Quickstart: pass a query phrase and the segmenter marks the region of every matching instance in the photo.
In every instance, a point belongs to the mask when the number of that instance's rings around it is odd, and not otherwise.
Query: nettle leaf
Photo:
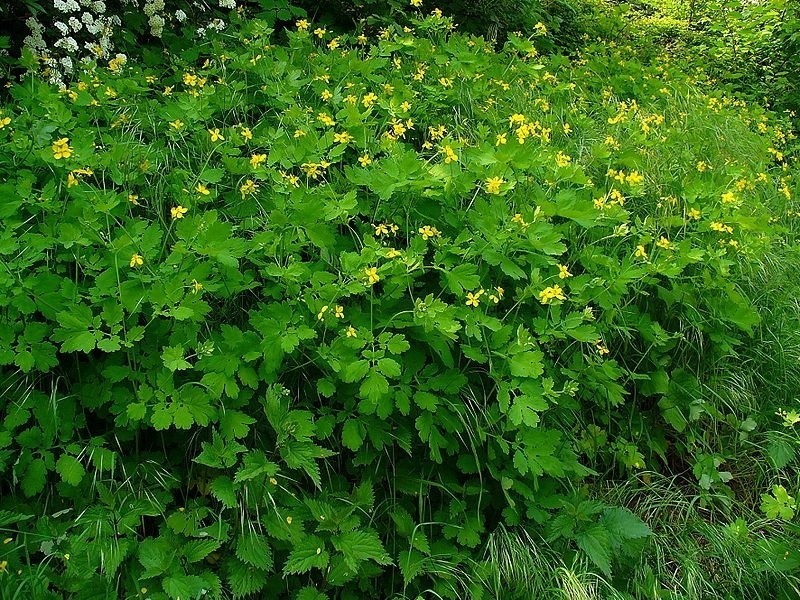
[[[267,573],[262,570],[252,568],[251,566],[236,559],[231,559],[226,562],[226,566],[228,573],[227,579],[234,597],[239,598],[245,597],[255,593],[264,588],[267,583]]]
[[[607,529],[601,525],[596,525],[576,535],[576,541],[581,550],[583,550],[592,562],[607,576],[611,577],[611,554],[612,548],[611,537]]]
[[[199,597],[202,593],[205,587],[205,580],[198,576],[181,574],[177,574],[164,578],[163,583],[164,590],[172,600],[185,600]]]
[[[212,495],[215,498],[228,508],[235,508],[238,504],[238,503],[233,480],[229,477],[222,475],[217,477],[211,482],[210,489]]]
[[[233,479],[235,483],[252,480],[260,476],[272,477],[278,473],[278,465],[273,462],[268,460],[263,452],[259,451],[252,451],[244,456],[243,463]]]
[[[220,540],[210,539],[191,540],[184,545],[182,551],[183,555],[189,563],[199,562],[204,559],[210,554],[218,549],[222,543]]]
[[[621,543],[627,540],[649,537],[652,533],[649,527],[637,516],[628,509],[621,507],[614,507],[606,509],[599,522],[610,532],[615,541]]]
[[[298,593],[295,597],[295,600],[329,600],[329,596],[319,591],[315,588],[311,587],[303,587]]]
[[[357,572],[359,563],[369,559],[381,565],[389,565],[393,564],[390,556],[386,553],[378,533],[372,530],[365,531],[348,531],[333,539],[333,546],[344,555],[344,559],[350,569]]]
[[[322,570],[328,565],[330,558],[329,553],[325,550],[323,541],[317,536],[310,535],[306,537],[295,546],[289,555],[283,570],[284,575],[295,574],[300,574],[308,572],[315,568]]]
[[[273,566],[273,562],[272,549],[266,536],[258,534],[254,532],[246,532],[238,537],[236,544],[236,555],[241,561],[259,569],[267,571],[271,570]]]

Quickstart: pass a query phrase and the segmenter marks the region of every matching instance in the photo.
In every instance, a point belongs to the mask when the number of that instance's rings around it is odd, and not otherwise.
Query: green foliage
[[[504,555],[532,568],[548,557],[565,591],[578,565],[633,595],[631,565],[649,566],[659,521],[630,498],[615,498],[595,482],[647,472],[693,472],[702,505],[736,497],[737,472],[725,450],[713,447],[718,422],[730,423],[736,437],[750,434],[757,424],[707,391],[716,366],[738,358],[763,321],[740,276],[795,240],[789,203],[797,192],[788,127],[768,113],[720,93],[703,94],[680,72],[637,64],[624,49],[592,45],[574,59],[540,56],[548,41],[541,27],[529,38],[513,35],[499,50],[481,38],[453,33],[452,21],[435,14],[413,20],[408,31],[392,25],[371,40],[325,32],[303,21],[279,40],[263,20],[240,22],[226,34],[123,65],[93,65],[61,92],[32,77],[11,88],[0,152],[0,376],[2,501],[0,519],[12,536],[3,551],[2,594],[83,598],[142,594],[157,599],[198,598],[523,597],[533,589],[555,589],[544,573],[526,581]],[[765,513],[791,520],[789,477],[763,499]],[[772,558],[786,543],[773,529],[751,545]],[[765,594],[782,583],[773,564],[763,582]]]

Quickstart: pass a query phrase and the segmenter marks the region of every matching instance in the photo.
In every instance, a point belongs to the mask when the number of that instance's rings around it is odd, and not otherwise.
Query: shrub
[[[3,597],[268,597],[301,599],[380,597],[529,597],[539,581],[501,578],[507,547],[529,554],[527,564],[586,565],[621,588],[651,534],[648,525],[622,505],[589,492],[592,481],[641,471],[692,468],[705,502],[733,492],[723,458],[697,449],[705,421],[728,413],[701,392],[705,370],[736,352],[760,322],[736,275],[790,237],[785,208],[797,187],[783,147],[791,136],[779,122],[733,98],[698,94],[684,77],[631,62],[628,50],[591,49],[576,59],[538,58],[534,40],[513,36],[500,52],[481,39],[451,33],[451,22],[435,14],[415,22],[411,32],[389,26],[374,40],[332,34],[304,20],[278,44],[264,22],[252,21],[155,59],[96,65],[61,92],[31,76],[10,90],[15,104],[2,109],[0,327],[2,522],[13,533],[3,548]],[[767,594],[786,585],[779,569],[770,569],[759,584]]]

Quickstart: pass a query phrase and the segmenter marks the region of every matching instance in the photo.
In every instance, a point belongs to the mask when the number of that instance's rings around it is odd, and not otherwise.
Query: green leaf
[[[267,583],[267,573],[261,570],[255,569],[245,563],[235,559],[230,559],[226,564],[228,572],[228,581],[234,598],[242,598],[254,594],[263,588]]]
[[[360,389],[360,396],[376,403],[383,395],[388,393],[389,389],[388,380],[380,373],[376,370],[371,370],[366,378],[362,383]]]
[[[289,555],[283,570],[284,575],[305,573],[315,568],[322,570],[327,566],[330,558],[329,554],[324,548],[324,542],[319,538],[313,535],[309,535],[296,545]]]
[[[205,581],[198,576],[181,574],[177,574],[164,578],[163,583],[164,590],[172,600],[188,600],[200,597],[205,586]]]
[[[364,425],[358,419],[348,419],[345,423],[342,430],[342,442],[344,446],[354,452],[358,451],[364,443],[365,430]]]
[[[172,346],[163,348],[162,357],[163,363],[170,371],[183,370],[191,368],[191,364],[184,359],[184,349],[180,346]]]
[[[617,541],[622,542],[626,540],[642,538],[650,536],[652,533],[648,526],[637,516],[627,509],[622,507],[613,507],[606,510],[601,517],[600,522],[611,534]]]
[[[312,587],[303,587],[298,593],[295,597],[295,600],[329,600],[329,597],[325,594]]]
[[[266,571],[270,571],[273,566],[273,559],[271,547],[266,536],[258,534],[254,532],[246,532],[239,536],[236,545],[236,555],[241,561],[259,569]]]
[[[210,489],[212,495],[225,506],[228,508],[235,508],[238,504],[233,480],[227,476],[222,475],[217,477],[211,482]]]
[[[213,539],[198,539],[196,540],[191,540],[184,544],[182,552],[187,561],[190,563],[198,562],[204,559],[210,554],[218,549],[221,545],[221,541]]]
[[[604,574],[609,577],[611,576],[611,542],[609,532],[601,525],[596,525],[576,535],[576,539],[577,545]]]
[[[53,340],[62,342],[61,351],[65,353],[78,351],[87,353],[94,349],[97,339],[93,331],[94,325],[94,318],[91,308],[84,305],[77,305],[70,310],[60,312],[55,316],[60,326],[55,330],[53,336]]]
[[[36,458],[27,467],[25,473],[20,482],[21,488],[26,497],[31,497],[38,494],[44,490],[47,470],[44,460]]]
[[[370,530],[364,531],[350,531],[333,538],[334,547],[344,555],[345,562],[351,570],[356,571],[360,562],[370,560],[382,565],[388,565],[393,564],[391,559],[385,550],[377,532]]]
[[[85,473],[85,470],[83,466],[78,460],[71,456],[63,453],[56,463],[56,470],[61,477],[62,481],[74,486],[77,486],[81,481]]]
[[[511,374],[516,377],[538,378],[543,374],[544,370],[542,363],[544,355],[541,351],[526,351],[514,355],[510,358],[509,363]]]
[[[221,415],[219,423],[220,429],[223,435],[230,439],[237,439],[246,437],[248,435],[250,428],[249,426],[257,422],[256,420],[243,412],[235,410],[227,410]]]

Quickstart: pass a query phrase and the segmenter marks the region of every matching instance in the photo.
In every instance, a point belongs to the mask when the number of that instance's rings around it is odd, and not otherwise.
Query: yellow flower
[[[401,103],[400,108],[403,112],[408,112],[411,108],[411,103],[407,101],[403,101],[405,102]]]
[[[334,314],[336,318],[344,318],[344,311],[343,306],[339,305],[337,305],[334,310]]]
[[[350,325],[346,331],[346,336],[349,337],[355,337],[357,336],[357,332],[355,328],[351,326]]]
[[[287,516],[286,519],[287,524],[291,524],[293,519],[292,518],[291,516]]]
[[[324,305],[320,310],[318,314],[317,315],[318,320],[322,320],[324,318],[324,314],[326,313],[329,308],[329,306],[328,305]]]
[[[736,202],[736,197],[734,193],[729,191],[730,192],[726,192],[721,195],[721,200],[723,204],[731,204]]]
[[[504,145],[507,143],[507,136],[505,133],[501,133],[496,135],[496,141],[495,146]]]
[[[296,26],[298,30],[303,31],[304,31],[308,30],[309,26],[309,22],[305,19],[301,19],[296,22]]]
[[[188,209],[180,205],[171,208],[171,215],[173,219],[180,219],[184,216]]]
[[[251,179],[247,179],[244,184],[240,185],[240,192],[243,198],[248,195],[255,193],[258,188],[257,184]]]
[[[195,189],[199,194],[204,195],[208,195],[211,193],[210,192],[206,186],[201,183],[198,183]]]
[[[480,303],[480,298],[484,291],[482,289],[475,293],[469,292],[466,294],[466,298],[467,298],[465,303],[467,306],[478,307]]]
[[[221,131],[217,128],[213,128],[215,129],[209,129],[208,132],[210,134],[212,143],[213,142],[222,141],[225,139],[220,132]]]
[[[394,248],[388,248],[387,250],[386,257],[389,258],[394,258],[402,255],[401,254],[400,252]]]
[[[540,302],[543,304],[548,304],[556,299],[561,300],[565,300],[566,298],[561,287],[557,285],[546,288],[539,293]]]
[[[192,293],[195,294],[199,291],[203,289],[203,285],[195,279],[193,279],[192,282]]]
[[[444,77],[441,77],[438,81],[444,88],[448,88],[452,87],[453,83],[452,79]]]
[[[129,263],[131,268],[135,268],[139,266],[143,265],[143,257],[137,253],[134,253],[131,258]]]
[[[267,156],[266,154],[253,154],[250,159],[250,164],[253,169],[255,169],[266,162]]]
[[[565,279],[570,277],[574,275],[573,274],[569,272],[568,267],[567,265],[558,264],[559,272],[559,278],[561,279]]]
[[[321,98],[323,101],[327,101],[333,97],[333,95],[330,91],[326,89],[321,94]]]
[[[693,208],[688,211],[688,215],[691,219],[695,220],[699,220],[701,217],[701,211],[696,208]]]
[[[248,141],[253,139],[253,135],[251,131],[248,127],[246,127],[242,126],[240,133],[243,139]]]
[[[336,133],[334,135],[334,143],[347,144],[354,139],[349,133],[345,131],[346,132]]]
[[[79,180],[73,173],[69,173],[68,176],[67,181],[67,185],[68,189],[70,187],[77,186],[79,182]]]
[[[410,0],[410,5],[413,7],[420,7],[422,4],[422,0]]]
[[[7,116],[5,117],[0,118],[0,130],[11,123],[11,118]]]
[[[339,43],[339,37],[334,37],[327,45],[327,47],[331,50],[338,48],[340,44]]]
[[[377,267],[364,268],[364,272],[367,278],[370,285],[374,284],[380,281],[380,277],[377,273]]]
[[[569,155],[566,154],[561,151],[559,151],[556,156],[555,160],[557,167],[566,167],[571,163],[572,159]]]
[[[325,125],[332,128],[335,124],[335,120],[326,113],[322,112],[323,113],[319,113],[317,119]],[[301,135],[305,135],[304,133]],[[297,134],[296,135],[297,138]]]
[[[358,162],[360,163],[362,167],[365,167],[372,163],[372,161],[369,155],[367,154],[366,154],[358,158]]]
[[[494,194],[500,194],[500,186],[504,184],[505,180],[499,177],[493,177],[486,180],[486,189],[487,193]]]
[[[357,98],[355,95],[349,94],[344,98],[344,102],[352,106],[356,104],[357,102]]]
[[[647,253],[645,247],[642,245],[638,245],[636,248],[634,255],[637,258],[642,258],[646,259],[647,257]]]
[[[450,145],[446,145],[443,150],[445,157],[444,161],[446,165],[452,162],[457,162],[459,159],[458,155],[454,152]]]
[[[627,176],[627,180],[629,185],[636,185],[641,183],[644,181],[644,177],[636,171],[631,171]]]
[[[177,119],[169,123],[170,126],[176,130],[180,130],[184,125],[184,123],[179,119]]]
[[[55,159],[58,160],[64,158],[68,158],[73,154],[73,149],[69,145],[69,138],[64,137],[57,140],[52,144],[52,149]]]
[[[360,34],[357,38],[358,43],[363,45],[367,43],[368,40],[366,35],[362,34]]]
[[[315,28],[314,33],[317,37],[321,39],[327,32],[328,31],[324,28]]]
[[[139,200],[139,196],[135,194],[129,194],[128,196],[128,200],[131,204],[135,205],[139,205],[138,198]]]
[[[373,223],[373,227],[375,230],[374,235],[379,236],[388,235],[389,233],[388,227],[383,223],[379,223],[381,224],[375,225]]]
[[[609,354],[609,350],[603,343],[601,339],[599,339],[595,341],[595,348],[599,355],[601,356]]]
[[[671,249],[672,245],[668,238],[661,236],[657,242],[657,246],[663,249]]]
[[[422,236],[424,240],[428,240],[429,238],[436,237],[440,236],[441,234],[437,228],[427,225],[426,225],[418,229],[418,231]]]
[[[366,94],[362,100],[362,103],[365,108],[369,108],[374,104],[377,99],[377,95],[371,92]]]

